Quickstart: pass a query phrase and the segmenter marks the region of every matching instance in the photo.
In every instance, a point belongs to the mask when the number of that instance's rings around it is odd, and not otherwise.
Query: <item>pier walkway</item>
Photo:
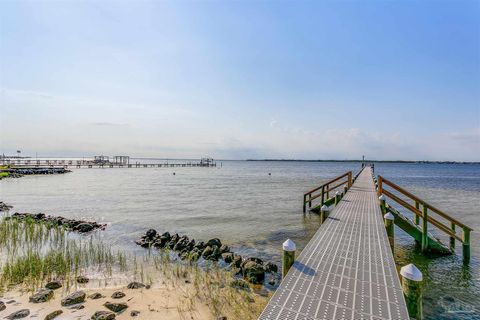
[[[365,167],[341,201],[331,212],[326,220],[300,254],[259,318],[263,320],[270,319],[286,320],[323,319],[409,319],[407,310],[389,243],[370,167]]]

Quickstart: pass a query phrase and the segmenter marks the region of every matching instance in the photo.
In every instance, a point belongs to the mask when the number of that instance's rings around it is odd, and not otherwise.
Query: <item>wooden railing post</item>
[[[415,223],[418,227],[419,224],[419,221],[420,217],[416,214],[415,215],[415,219],[414,217]],[[417,201],[415,201],[415,208],[419,210],[420,206],[419,207],[419,202]]]
[[[325,186],[322,186],[321,193],[321,202],[320,206],[323,206],[325,201],[325,194],[324,196],[325,190]]]
[[[422,225],[422,237],[421,248],[422,252],[426,252],[428,248],[428,208],[425,203],[422,203],[423,208]]]
[[[465,263],[468,263],[470,260],[470,232],[471,230],[467,228],[463,228],[463,258]]]
[[[349,189],[352,185],[352,171],[349,171],[348,174],[348,187]]]
[[[306,213],[306,196],[308,195],[304,194],[303,201],[303,213]]]
[[[455,246],[455,239],[454,237],[450,237],[450,247],[452,251],[454,250]],[[456,226],[454,222],[449,223],[451,224],[451,229],[454,234],[455,232]]]
[[[311,208],[312,204],[312,199],[311,201],[312,195],[310,192],[309,197],[309,208]]]
[[[382,176],[378,176],[378,186],[377,195],[380,196],[383,192],[383,180]]]

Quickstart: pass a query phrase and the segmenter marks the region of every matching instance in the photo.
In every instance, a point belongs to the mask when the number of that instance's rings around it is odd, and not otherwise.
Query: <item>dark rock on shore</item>
[[[88,296],[88,298],[94,300],[106,297],[104,296],[100,293],[96,292],[97,293],[94,293]]]
[[[84,291],[77,291],[72,293],[63,299],[61,301],[61,305],[64,306],[68,306],[84,302],[85,300],[86,295]]]
[[[126,294],[122,292],[118,291],[116,292],[114,292],[111,297],[111,298],[116,299],[120,299],[126,296]]]
[[[127,285],[128,290],[129,289],[138,289],[146,287],[146,285],[142,283],[138,282],[132,282]]]
[[[85,284],[89,282],[89,278],[88,278],[84,276],[77,276],[76,281],[77,283],[81,284]]]
[[[87,233],[97,229],[105,230],[106,224],[100,224],[96,222],[89,222],[81,220],[69,219],[62,217],[57,217],[46,215],[43,213],[31,214],[33,213],[21,213],[15,212],[10,218],[21,220],[32,219],[36,221],[47,223],[54,224],[65,227],[68,231],[69,230],[75,231],[81,233]]]
[[[139,240],[135,241],[139,245],[146,248],[154,247],[159,249],[167,247],[177,252],[178,256],[181,260],[197,261],[201,256],[206,260],[217,261],[221,258],[229,265],[233,273],[237,275],[241,275],[250,282],[257,284],[263,283],[265,277],[265,273],[274,273],[278,272],[278,268],[276,264],[270,262],[265,265],[261,259],[253,257],[243,259],[240,255],[232,253],[228,246],[221,243],[220,239],[216,238],[210,239],[206,243],[192,239],[185,235],[180,236],[176,233],[171,235],[168,231],[160,235],[155,229],[149,229]]]
[[[233,253],[229,252],[224,252],[226,253],[222,253],[222,255],[221,255],[223,260],[227,263],[231,263],[233,261],[234,255]]]
[[[114,317],[116,317],[114,313],[109,311],[97,311],[91,317],[92,320],[111,320],[116,318]]]
[[[64,312],[61,310],[57,310],[55,311],[54,311],[48,314],[45,318],[45,320],[52,320],[62,314]]]
[[[257,262],[256,260],[260,260],[261,261],[260,259],[252,260],[254,259],[250,259],[245,261],[242,263],[242,270],[244,278],[248,281],[257,284],[263,283],[263,281],[265,277],[265,271],[263,265]]]
[[[4,302],[2,301],[0,301],[0,311],[2,311],[6,309],[6,306]]]
[[[53,290],[47,289],[41,289],[38,291],[30,297],[29,298],[29,302],[34,303],[41,303],[46,302],[52,298],[53,296]]]
[[[14,207],[10,205],[8,205],[5,203],[0,201],[0,211],[8,211],[12,208]]]
[[[275,273],[278,272],[278,266],[275,264],[271,262],[269,262],[264,266],[265,272]]]
[[[48,282],[45,286],[45,288],[49,289],[54,290],[58,289],[62,287],[62,284],[58,281],[50,281],[52,282]]]
[[[133,309],[130,313],[130,316],[133,317],[137,317],[140,313],[140,311],[134,310]]]
[[[128,306],[126,303],[122,302],[118,303],[107,302],[103,305],[108,309],[112,311],[117,313],[121,312],[129,307]]]
[[[19,310],[5,317],[5,319],[13,320],[14,319],[19,319],[24,318],[30,315],[30,310],[28,309],[21,309],[23,310]]]
[[[214,238],[207,241],[206,245],[209,246],[213,247],[214,246],[221,247],[222,245],[221,241],[217,238]]]

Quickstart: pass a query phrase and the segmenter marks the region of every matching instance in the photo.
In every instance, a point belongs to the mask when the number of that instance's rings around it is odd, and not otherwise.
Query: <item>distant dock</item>
[[[0,158],[0,166],[4,166],[16,170],[30,170],[34,171],[52,169],[71,169],[94,168],[102,169],[107,168],[163,168],[186,167],[216,167],[217,163],[211,158],[203,158],[197,161],[179,162],[170,162],[166,161],[163,163],[144,163],[140,162],[130,163],[130,157],[114,157],[115,161],[110,161],[108,157],[98,156],[91,160],[71,160],[59,159],[37,160],[26,158],[16,159]]]

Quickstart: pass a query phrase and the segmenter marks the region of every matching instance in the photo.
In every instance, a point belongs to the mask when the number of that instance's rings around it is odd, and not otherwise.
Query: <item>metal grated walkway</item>
[[[332,211],[327,219],[301,253],[260,316],[260,320],[273,319],[284,320],[309,319],[409,319],[394,260],[389,244],[373,181],[371,167],[366,167],[339,204]]]

